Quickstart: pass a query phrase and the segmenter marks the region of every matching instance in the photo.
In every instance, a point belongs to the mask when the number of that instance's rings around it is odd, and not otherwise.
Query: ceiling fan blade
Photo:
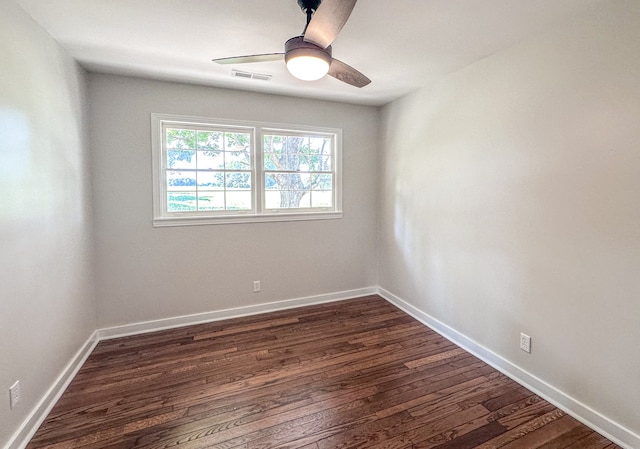
[[[269,53],[271,54],[266,54],[250,55],[224,58],[214,59],[211,61],[221,64],[240,64],[247,63],[270,62],[275,61],[282,60],[284,56],[284,53]]]
[[[346,64],[336,59],[333,59],[330,66],[328,74],[329,75],[339,80],[356,87],[361,88],[371,83],[371,80],[360,72]]]
[[[355,6],[357,0],[323,0],[318,8],[313,15],[308,25],[304,34],[304,40],[317,45],[323,48],[327,48],[334,41],[338,34],[345,24]]]

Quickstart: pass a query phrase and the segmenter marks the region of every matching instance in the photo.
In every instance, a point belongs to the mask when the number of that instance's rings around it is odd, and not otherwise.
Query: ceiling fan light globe
[[[288,40],[285,44],[285,59],[288,70],[296,78],[307,81],[314,81],[322,78],[328,73],[332,60],[332,51],[330,46],[326,48],[322,48],[312,43],[304,41],[304,36],[297,36]]]
[[[321,79],[328,73],[330,64],[326,59],[321,58],[311,55],[301,55],[288,59],[287,64],[287,68],[292,75],[297,78],[306,81],[313,81]]]

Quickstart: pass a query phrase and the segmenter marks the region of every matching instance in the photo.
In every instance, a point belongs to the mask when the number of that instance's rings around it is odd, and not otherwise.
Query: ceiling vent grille
[[[231,73],[231,76],[240,78],[257,80],[262,81],[270,81],[272,77],[272,75],[262,74],[247,72],[237,70],[233,69]]]

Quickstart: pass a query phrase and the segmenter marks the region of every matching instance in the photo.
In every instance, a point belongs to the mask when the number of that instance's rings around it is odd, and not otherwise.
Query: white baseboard
[[[74,356],[38,403],[33,409],[19,428],[5,446],[5,449],[24,449],[59,399],[98,343],[97,332],[94,332],[80,349]]]
[[[428,327],[480,359],[557,407],[618,445],[626,449],[640,448],[640,435],[615,422],[581,402],[514,364],[452,328],[384,289],[378,286],[378,294],[386,300],[415,318]]]
[[[344,300],[374,294],[378,291],[376,287],[371,287],[332,293],[272,302],[189,315],[136,323],[101,329],[97,331],[99,340],[104,340],[174,328],[258,314],[294,308],[310,305]]]

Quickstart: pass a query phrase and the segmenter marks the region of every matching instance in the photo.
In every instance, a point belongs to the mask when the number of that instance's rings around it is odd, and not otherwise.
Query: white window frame
[[[342,218],[342,129],[295,125],[258,122],[227,120],[213,118],[151,113],[152,144],[153,196],[153,227],[263,222],[309,220]],[[165,126],[182,126],[186,128],[192,128],[200,126],[210,126],[227,129],[233,132],[247,132],[251,134],[252,179],[253,205],[251,210],[237,211],[201,211],[167,212],[167,185],[165,171],[166,162],[164,139],[164,130]],[[266,209],[265,205],[264,192],[265,176],[263,147],[264,143],[263,134],[279,133],[286,135],[318,135],[332,138],[333,208]]]

